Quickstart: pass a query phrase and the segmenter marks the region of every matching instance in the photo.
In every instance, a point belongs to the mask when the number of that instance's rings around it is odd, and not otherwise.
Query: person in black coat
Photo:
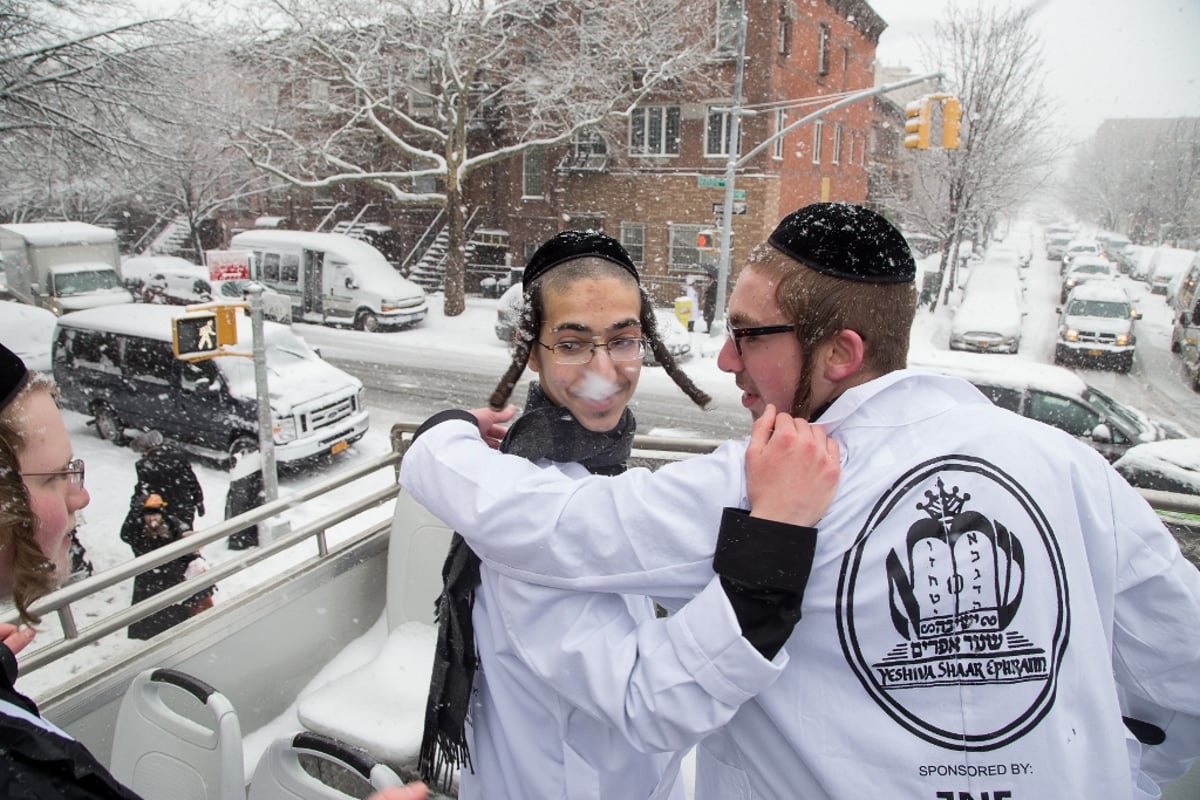
[[[230,482],[226,498],[225,515],[226,520],[261,506],[265,501],[264,481],[261,466],[261,457],[257,450],[238,454],[230,471]],[[250,525],[231,534],[227,540],[228,547],[233,550],[247,549],[259,545],[258,525]]]
[[[165,443],[160,432],[152,430],[142,433],[133,439],[131,446],[144,454],[136,463],[137,485],[134,495],[144,498],[152,494],[159,494],[172,510],[171,514],[186,525],[187,530],[193,529],[197,512],[203,516],[205,511],[203,490],[189,461],[179,450]]]
[[[131,508],[122,527],[120,536],[132,549],[136,558],[180,539],[191,531],[180,519],[164,510],[169,506],[160,495],[151,494],[141,506]],[[134,580],[132,603],[135,604],[182,582],[192,561],[200,556],[196,553],[188,553],[140,574]],[[195,597],[186,602],[168,606],[130,625],[128,632],[130,638],[146,640],[182,622],[192,615]]]

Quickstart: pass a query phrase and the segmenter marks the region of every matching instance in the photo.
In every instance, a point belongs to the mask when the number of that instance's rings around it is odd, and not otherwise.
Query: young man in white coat
[[[1200,577],[1148,504],[1097,453],[1064,434],[996,407],[964,380],[905,370],[907,338],[915,308],[913,259],[899,231],[865,208],[819,203],[788,215],[743,269],[728,305],[729,335],[718,361],[743,390],[743,403],[756,419],[778,405],[819,424],[840,446],[842,473],[835,500],[822,520],[800,620],[783,650],[793,656],[783,675],[699,746],[696,798],[822,798],[901,797],[926,799],[1149,798],[1184,771],[1200,750]],[[425,505],[459,529],[487,564],[527,580],[580,589],[642,592],[686,599],[704,585],[729,486],[740,483],[744,452],[750,498],[790,496],[801,481],[781,470],[761,470],[756,453],[737,444],[648,473],[634,470],[610,481],[564,482],[551,473],[492,453],[479,441],[505,414],[480,410],[478,430],[465,423],[437,425],[405,457],[400,481]],[[465,507],[477,524],[462,528]]]
[[[683,800],[678,770],[682,750],[731,717],[739,705],[779,677],[787,660],[775,658],[798,618],[807,568],[773,572],[765,583],[730,554],[722,560],[708,586],[670,619],[659,620],[648,597],[569,591],[526,583],[481,564],[462,538],[455,536],[443,572],[446,587],[438,602],[439,631],[419,765],[423,777],[442,787],[459,771],[459,798],[554,800],[660,797]],[[499,448],[570,479],[623,473],[636,426],[629,407],[648,346],[687,395],[701,405],[709,400],[672,361],[655,332],[653,308],[641,290],[635,265],[618,242],[596,231],[565,231],[536,250],[524,272],[524,308],[510,368],[491,400],[502,407],[526,364],[537,373],[524,412],[505,434]],[[806,526],[816,521],[833,495],[837,474],[836,447],[818,454],[821,468],[804,465],[813,478],[805,494],[810,503],[795,521]],[[816,531],[788,526],[779,545],[793,563],[806,565]]]

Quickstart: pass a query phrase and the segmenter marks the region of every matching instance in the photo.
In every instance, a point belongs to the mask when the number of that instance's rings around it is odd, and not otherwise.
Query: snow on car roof
[[[8,224],[0,227],[22,237],[31,244],[41,246],[49,246],[82,243],[116,242],[117,235],[115,230],[80,222],[60,221],[56,222],[22,223]]]
[[[1130,467],[1149,472],[1157,472],[1176,478],[1183,478],[1185,482],[1200,483],[1200,438],[1182,438],[1180,439],[1167,439],[1136,445],[1128,449],[1118,461],[1114,463],[1114,467]]]
[[[952,351],[937,351],[922,354],[919,360],[909,361],[909,368],[958,376],[972,382],[1023,389],[1031,386],[1073,397],[1081,397],[1087,388],[1087,384],[1070,369],[1030,361],[1019,356],[993,353],[977,354]]]
[[[1072,290],[1071,296],[1076,299],[1107,300],[1129,303],[1130,299],[1126,289],[1116,283],[1088,281],[1076,287]]]

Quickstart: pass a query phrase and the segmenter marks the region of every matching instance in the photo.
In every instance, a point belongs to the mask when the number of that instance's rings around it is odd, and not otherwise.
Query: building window
[[[717,0],[716,49],[723,54],[736,54],[738,49],[738,29],[742,14],[742,0]]]
[[[818,75],[823,76],[829,74],[830,66],[831,30],[829,24],[821,23],[819,29],[818,56]]]
[[[842,128],[841,123],[834,123],[831,159],[831,163],[835,165],[840,164],[840,155],[842,135]]]
[[[706,124],[705,151],[705,156],[725,156],[729,154],[731,131],[732,115],[728,112],[709,107]]]
[[[787,124],[787,114],[786,109],[775,109],[775,116],[774,131],[777,134],[784,130]],[[782,159],[784,155],[784,136],[778,136],[773,143],[772,156],[776,159]]]
[[[813,125],[812,164],[821,164],[821,150],[823,127],[823,120],[816,120]]]
[[[544,198],[544,152],[538,149],[530,149],[523,152],[523,189],[522,193],[524,198]]]
[[[851,51],[849,46],[843,45],[842,50],[842,77],[843,87],[847,86],[850,67],[850,55]]]
[[[669,155],[677,155],[679,151],[680,106],[647,106],[634,109],[631,114],[629,147],[632,155],[648,156]]]
[[[645,261],[645,224],[620,222],[619,240],[636,266],[643,268]]]
[[[686,224],[670,224],[669,231],[669,242],[668,267],[669,271],[692,271],[698,269],[701,263],[701,252],[697,246],[698,235],[707,226]]]
[[[790,51],[791,18],[786,14],[784,6],[781,5],[777,27],[777,53],[780,55],[787,55]]]
[[[410,115],[414,117],[427,117],[432,116],[434,109],[431,74],[427,64],[419,63],[414,67],[408,90],[408,103]]]
[[[328,106],[330,101],[330,85],[328,81],[320,78],[311,78],[309,85],[309,100],[315,106]]]
[[[605,170],[608,162],[607,145],[602,135],[597,131],[584,129],[578,132],[573,139],[569,150],[556,167],[559,171],[568,172],[599,173]]]

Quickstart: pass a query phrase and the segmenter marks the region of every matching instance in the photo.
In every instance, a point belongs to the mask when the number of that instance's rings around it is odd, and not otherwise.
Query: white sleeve
[[[453,420],[434,425],[420,434],[404,454],[400,474],[401,486],[438,518],[460,533],[483,560],[499,571],[527,582],[569,589],[651,595],[662,598],[690,598],[712,579],[711,563],[724,506],[747,508],[744,469],[745,442],[729,442],[710,454],[683,459],[655,470],[632,469],[616,477],[582,475],[578,465],[541,465],[490,449],[479,437],[477,429],[466,421]]]
[[[648,753],[686,749],[728,721],[743,703],[773,683],[789,660],[784,649],[771,661],[764,658],[740,633],[739,625],[717,578],[677,613],[662,619],[652,618],[650,610],[642,621],[634,617],[620,595],[570,592],[528,584],[493,574],[498,608],[516,656],[568,702],[613,727],[636,748]]]
[[[1200,755],[1200,691],[1196,680],[1200,673],[1200,573],[1182,554],[1178,544],[1150,506],[1112,470],[1108,471],[1116,534],[1118,571],[1113,613],[1113,668],[1123,695],[1123,713],[1159,728],[1166,734],[1162,744],[1142,746],[1140,770],[1161,786],[1183,775],[1191,761]]]

